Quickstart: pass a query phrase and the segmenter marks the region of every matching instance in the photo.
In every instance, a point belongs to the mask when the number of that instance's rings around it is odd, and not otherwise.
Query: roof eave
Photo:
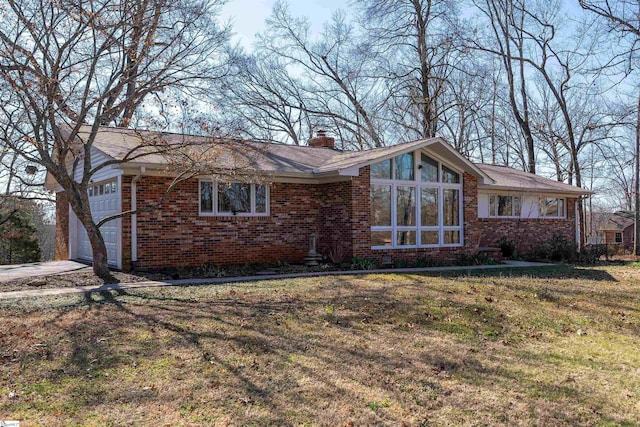
[[[578,189],[574,190],[563,190],[551,188],[531,187],[519,187],[495,185],[480,185],[479,183],[478,188],[479,190],[496,191],[506,191],[528,193],[553,194],[562,195],[584,196],[594,194],[594,192],[587,190]]]
[[[452,155],[459,161],[477,178],[481,179],[483,183],[496,183],[493,179],[479,168],[472,162],[464,157],[452,147],[442,138],[437,137],[415,141],[404,147],[400,145],[397,150],[392,150],[381,156],[361,162],[352,164],[342,168],[337,168],[330,171],[316,172],[316,174],[330,174],[332,173],[344,176],[358,176],[360,169],[382,161],[388,160],[406,153],[411,152],[437,144],[446,150],[448,155]]]

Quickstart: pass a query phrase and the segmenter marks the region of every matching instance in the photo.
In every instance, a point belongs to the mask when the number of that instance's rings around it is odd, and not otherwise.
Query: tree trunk
[[[634,245],[634,253],[636,257],[640,256],[640,89],[639,91],[637,109],[635,152],[634,166],[635,168],[635,193],[634,197],[635,205],[635,222]]]
[[[94,273],[98,276],[104,279],[112,278],[108,266],[108,257],[105,243],[100,231],[92,222],[87,230],[88,237],[92,248],[92,265]]]
[[[78,189],[79,200],[75,197],[69,197],[70,201],[71,207],[79,220],[86,229],[88,238],[92,249],[92,265],[94,273],[98,276],[104,279],[112,278],[108,266],[108,260],[106,246],[102,235],[99,229],[95,224],[92,217],[89,200],[86,189]]]

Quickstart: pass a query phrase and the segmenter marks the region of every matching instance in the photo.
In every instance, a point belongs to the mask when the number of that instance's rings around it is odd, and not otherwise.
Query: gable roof
[[[173,133],[106,127],[102,127],[94,139],[93,147],[113,159],[121,160],[136,153],[126,164],[131,167],[146,166],[170,166],[183,147],[202,156],[211,155],[219,169],[247,168],[267,174],[282,175],[305,175],[309,177],[319,177],[335,175],[349,176],[357,175],[357,170],[374,163],[425,147],[439,154],[461,169],[469,172],[482,180],[492,182],[490,178],[468,160],[455,150],[441,138],[432,138],[414,141],[396,145],[360,151],[342,151],[323,148],[220,138],[197,136]],[[78,138],[87,138],[91,129],[89,126],[82,126]]]
[[[525,192],[542,192],[552,194],[559,194],[582,195],[591,194],[591,192],[582,188],[557,181],[537,175],[504,166],[491,165],[485,164],[477,164],[477,167],[494,179],[495,183],[488,186],[479,183],[478,187],[483,189],[498,190],[520,191]]]
[[[215,167],[221,170],[249,170],[267,175],[297,177],[307,179],[317,179],[325,177],[357,176],[360,168],[407,153],[424,148],[459,169],[476,176],[479,187],[499,190],[524,191],[579,195],[590,193],[580,188],[506,167],[472,163],[441,138],[429,138],[391,146],[359,151],[342,151],[325,148],[209,137],[123,128],[101,127],[95,138],[92,148],[112,159],[119,160],[130,158],[121,168],[138,168],[142,166],[150,168],[165,169],[175,163],[177,156],[211,158]],[[81,139],[88,138],[91,126],[82,126],[77,136]]]
[[[635,222],[635,212],[631,211],[624,210],[622,211],[618,211],[610,215],[604,224],[600,228],[600,230],[605,231],[622,231],[630,226],[634,226]]]

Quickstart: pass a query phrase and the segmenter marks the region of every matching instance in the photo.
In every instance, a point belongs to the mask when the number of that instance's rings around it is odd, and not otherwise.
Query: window
[[[414,168],[413,153],[409,153],[398,156],[394,159],[395,169],[395,180],[407,180],[411,181],[414,180]]]
[[[90,198],[97,197],[105,195],[116,194],[118,189],[117,179],[98,184],[94,184],[88,187],[88,195]]]
[[[460,173],[444,165],[438,160],[422,152],[415,152],[401,155],[371,166],[370,214],[371,222],[371,241],[374,248],[429,247],[462,245],[462,177]]]
[[[521,217],[521,198],[516,196],[496,195],[489,195],[489,217]]]
[[[371,166],[371,178],[391,179],[391,160],[381,162],[377,163]]]
[[[226,216],[230,215],[249,216],[257,216],[268,215],[268,203],[269,197],[268,190],[268,186],[261,184],[237,183],[217,183],[201,180],[199,190],[199,207],[201,215],[211,215]]]
[[[421,156],[421,180],[424,182],[439,182],[439,171],[438,162],[430,157],[423,153]]]
[[[391,185],[381,185],[371,184],[370,198],[371,224],[375,226],[391,226]]]
[[[541,198],[539,204],[540,209],[539,214],[540,217],[553,218],[564,218],[566,213],[565,210],[565,199],[559,198]]]
[[[446,183],[460,183],[460,175],[452,170],[445,166],[443,166],[442,169],[443,182]]]
[[[616,232],[615,235],[615,243],[622,243],[622,233],[620,232]]]

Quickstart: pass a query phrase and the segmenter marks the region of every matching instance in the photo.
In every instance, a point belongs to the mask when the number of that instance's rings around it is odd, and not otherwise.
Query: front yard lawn
[[[141,289],[93,294],[0,301],[0,420],[22,420],[21,426],[118,425],[169,426],[220,425],[430,425],[638,425],[640,421],[640,268],[631,266],[580,268],[565,267],[441,276],[396,274],[311,278],[222,285]]]

